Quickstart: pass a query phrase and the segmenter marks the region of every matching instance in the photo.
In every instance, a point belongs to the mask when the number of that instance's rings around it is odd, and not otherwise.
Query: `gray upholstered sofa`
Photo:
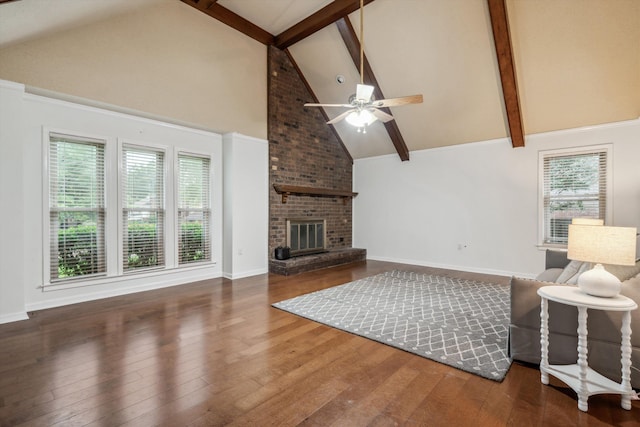
[[[554,282],[560,275],[563,283],[568,276],[570,281],[575,281],[579,268],[574,260],[570,263],[566,256],[566,252],[548,250],[546,254],[546,270],[538,276],[536,280],[513,277],[511,281],[511,316],[509,340],[510,356],[515,360],[540,364],[540,298],[536,293],[541,286],[560,285]],[[588,310],[588,365],[607,377],[619,382],[621,378],[621,355],[620,351],[621,331],[621,313]],[[577,309],[549,301],[549,327],[550,331],[549,360],[550,364],[566,364],[577,363]],[[640,270],[640,262],[634,267],[612,267],[606,269],[623,280],[621,294],[631,298],[640,305],[640,276],[636,276]],[[640,389],[640,309],[633,311],[631,324],[632,364],[631,380],[633,388]]]

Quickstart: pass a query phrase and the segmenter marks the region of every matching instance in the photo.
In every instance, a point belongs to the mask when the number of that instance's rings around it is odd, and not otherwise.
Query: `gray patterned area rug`
[[[492,380],[502,381],[512,362],[507,354],[508,328],[510,313],[510,291],[509,286],[396,270],[293,298],[273,304],[276,308],[413,353]]]

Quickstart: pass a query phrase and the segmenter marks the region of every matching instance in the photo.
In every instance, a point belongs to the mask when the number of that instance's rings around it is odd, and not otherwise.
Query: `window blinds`
[[[104,274],[106,270],[105,241],[104,156],[105,147],[104,141],[50,133],[49,138],[49,156],[48,161],[49,173],[50,253],[50,278],[52,282],[73,277]]]
[[[211,213],[209,184],[210,180],[210,160],[207,158],[184,154],[178,154],[179,175],[178,194],[178,214],[179,264],[184,264],[211,260],[210,239],[210,219]]]
[[[121,175],[122,179],[123,233],[123,271],[127,271],[164,266],[165,262],[164,247],[164,223],[165,219],[164,200],[164,152],[146,148],[124,145],[122,153],[122,164]]]
[[[564,155],[545,155],[543,164],[544,182],[543,196],[544,202],[544,243],[566,244],[568,239],[568,227],[573,217],[581,217],[605,219],[606,208],[607,170],[607,150],[595,151]]]

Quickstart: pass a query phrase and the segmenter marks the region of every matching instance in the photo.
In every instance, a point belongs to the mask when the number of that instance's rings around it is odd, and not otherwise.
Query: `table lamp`
[[[621,287],[621,282],[617,277],[606,271],[602,264],[625,265],[634,265],[636,253],[636,227],[619,227],[570,224],[568,235],[568,250],[567,257],[572,260],[596,263],[595,267],[581,274],[578,279],[578,286],[582,292],[590,295],[602,297],[613,297],[619,294]]]

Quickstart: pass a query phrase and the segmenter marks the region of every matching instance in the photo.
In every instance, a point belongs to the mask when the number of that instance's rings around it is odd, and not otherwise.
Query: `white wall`
[[[471,271],[532,277],[544,268],[544,252],[538,246],[538,151],[543,150],[609,143],[613,143],[613,220],[610,225],[640,227],[640,120],[526,136],[526,148],[516,149],[505,139],[413,152],[409,162],[401,162],[396,155],[356,160],[354,164],[354,190],[360,194],[354,200],[354,247],[366,248],[369,259],[383,260]]]
[[[268,141],[249,137],[235,133],[223,134],[224,154],[224,256],[223,269],[224,277],[235,279],[268,272],[268,155]]]
[[[27,318],[24,302],[24,287],[15,284],[21,283],[24,270],[22,253],[24,245],[23,239],[24,217],[23,203],[24,199],[24,194],[20,179],[23,154],[22,144],[23,90],[22,85],[0,82],[0,207],[0,272],[0,323],[23,319]]]
[[[3,208],[0,212],[0,323],[24,317],[25,312],[55,306],[195,281],[222,275],[222,138],[219,134],[197,130],[24,93],[24,86],[0,80],[0,129],[0,204]],[[212,157],[213,185],[212,215],[213,257],[215,263],[179,269],[166,269],[159,272],[103,279],[89,286],[75,287],[59,285],[43,290],[43,259],[48,252],[43,243],[43,174],[47,173],[43,165],[42,146],[43,128],[68,131],[73,134],[104,137],[110,145],[117,144],[118,139],[157,144],[193,152],[207,153]]]

